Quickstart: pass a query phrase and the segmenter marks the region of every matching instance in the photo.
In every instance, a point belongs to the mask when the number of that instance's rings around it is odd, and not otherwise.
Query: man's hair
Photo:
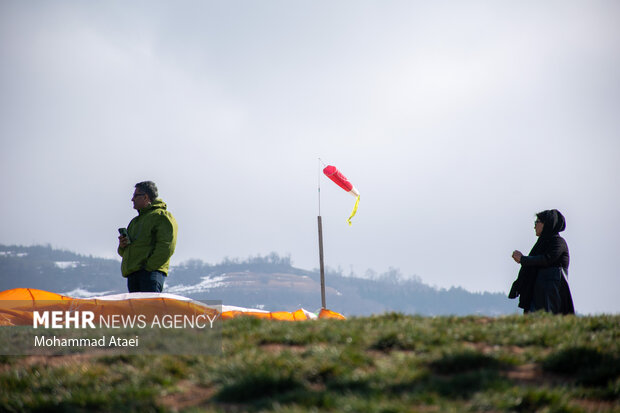
[[[155,183],[151,181],[143,181],[143,182],[136,183],[135,188],[142,190],[143,192],[147,194],[147,195],[151,201],[155,200],[158,196],[158,191],[157,187]]]

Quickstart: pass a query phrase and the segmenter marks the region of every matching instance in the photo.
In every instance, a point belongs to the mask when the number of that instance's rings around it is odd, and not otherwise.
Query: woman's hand
[[[516,263],[520,263],[523,255],[520,251],[516,250],[512,253],[512,258],[514,259]]]

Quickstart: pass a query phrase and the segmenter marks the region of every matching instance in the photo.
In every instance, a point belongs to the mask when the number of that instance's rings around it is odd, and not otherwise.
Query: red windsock
[[[334,166],[328,165],[323,169],[323,173],[335,183],[347,192],[357,198],[360,195],[359,192],[338,169]]]

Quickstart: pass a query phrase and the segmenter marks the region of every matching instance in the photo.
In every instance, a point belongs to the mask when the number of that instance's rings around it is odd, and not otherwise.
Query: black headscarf
[[[534,255],[538,255],[546,251],[553,238],[566,229],[566,221],[563,215],[558,210],[554,209],[552,210],[546,210],[536,214],[537,218],[543,223],[543,230],[537,241],[528,255],[532,256]]]

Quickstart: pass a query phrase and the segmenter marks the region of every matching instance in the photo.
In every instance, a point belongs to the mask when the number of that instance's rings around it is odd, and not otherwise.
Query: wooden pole
[[[319,247],[320,269],[321,296],[322,304],[322,308],[326,308],[325,287],[325,282],[324,261],[323,246],[322,223],[322,219],[320,215],[316,218],[318,219],[318,225]]]

